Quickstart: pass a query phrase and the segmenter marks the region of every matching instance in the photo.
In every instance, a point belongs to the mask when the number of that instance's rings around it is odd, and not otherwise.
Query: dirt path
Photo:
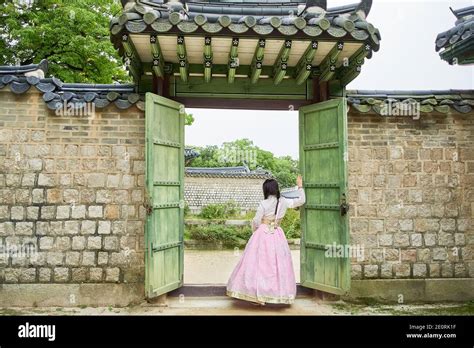
[[[242,250],[185,250],[184,257],[184,280],[185,284],[226,284],[232,271],[242,255]],[[300,276],[300,250],[291,250],[296,281],[299,282]]]

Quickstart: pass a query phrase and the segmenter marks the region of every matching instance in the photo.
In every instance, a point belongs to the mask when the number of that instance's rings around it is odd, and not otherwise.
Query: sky
[[[437,34],[453,27],[456,19],[448,7],[456,9],[474,5],[474,0],[375,0],[367,20],[380,30],[382,38],[379,51],[374,53],[372,58],[364,63],[361,74],[348,85],[347,89],[384,90],[429,90],[452,89],[474,89],[474,66],[452,66],[441,59],[435,49],[435,41]],[[215,145],[241,138],[253,139],[254,144],[279,156],[289,155],[296,159],[298,155],[298,112],[282,111],[233,110],[194,109],[187,108],[187,112],[193,114],[195,120],[192,125],[186,127],[186,144],[196,146]],[[359,0],[328,0],[328,8],[357,2]]]

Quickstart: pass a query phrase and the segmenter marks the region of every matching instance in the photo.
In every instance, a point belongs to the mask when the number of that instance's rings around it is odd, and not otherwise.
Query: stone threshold
[[[74,307],[85,306],[92,307],[109,306],[124,307],[145,302],[144,283],[125,284],[105,283],[96,284],[92,283],[74,284],[35,284],[0,284],[0,307]],[[400,279],[352,280],[350,293],[339,298],[346,301],[365,301],[370,298],[373,303],[392,303],[396,304],[423,303],[460,302],[474,301],[474,278],[438,278],[436,279]],[[182,295],[190,297],[219,297],[225,295],[225,284],[209,284],[199,285],[187,284],[181,288],[169,293],[170,298]],[[297,288],[297,297],[309,297],[315,294],[313,290],[299,286]]]
[[[182,295],[189,297],[207,297],[226,296],[226,284],[185,284],[184,286],[169,293],[168,294],[169,297],[178,297]],[[297,297],[310,297],[314,295],[314,290],[304,287],[298,284],[297,287]]]

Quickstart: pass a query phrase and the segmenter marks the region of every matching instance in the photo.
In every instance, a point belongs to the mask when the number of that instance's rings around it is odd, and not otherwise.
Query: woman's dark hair
[[[274,179],[268,179],[264,181],[263,186],[263,190],[264,198],[266,199],[271,195],[272,195],[276,196],[277,200],[277,202],[275,210],[275,215],[276,215],[278,207],[280,196],[280,192],[278,182]]]

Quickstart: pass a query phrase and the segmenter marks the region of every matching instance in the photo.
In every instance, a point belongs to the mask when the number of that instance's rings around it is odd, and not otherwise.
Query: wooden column
[[[168,74],[164,74],[164,77],[159,77],[154,74],[153,77],[153,90],[155,94],[165,97],[169,98],[170,94],[169,91],[169,87],[170,83]]]
[[[328,82],[324,81],[320,81],[319,77],[315,76],[312,80],[313,86],[313,103],[316,103],[324,101],[329,100],[329,86]]]

